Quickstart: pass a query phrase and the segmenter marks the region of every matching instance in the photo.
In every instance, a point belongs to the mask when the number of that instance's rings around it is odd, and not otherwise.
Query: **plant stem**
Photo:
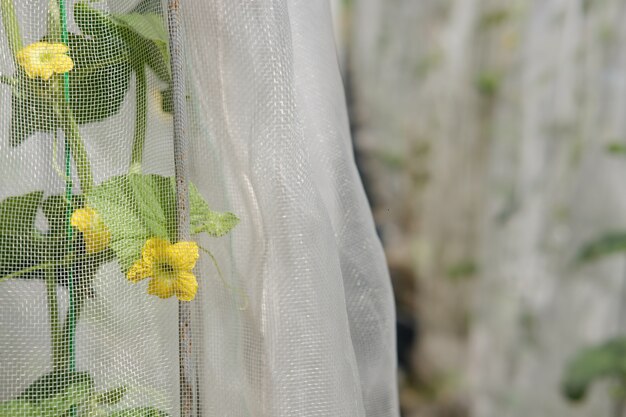
[[[247,295],[243,289],[234,287],[229,284],[224,277],[217,261],[214,255],[207,249],[200,245],[198,245],[199,249],[208,255],[211,259],[213,264],[224,287],[230,291],[237,294],[241,299],[242,304],[238,307],[241,311],[246,310],[249,304],[249,300]]]
[[[17,53],[21,50],[23,46],[16,14],[12,0],[0,0],[0,8],[2,16],[2,22],[13,58],[16,60]]]
[[[69,80],[68,73],[64,73],[58,82],[53,83],[52,89],[53,95],[53,108],[60,122],[60,128],[64,131],[66,143],[69,145],[70,152],[76,166],[79,181],[82,192],[86,194],[90,191],[94,184],[91,166],[83,141],[80,135],[79,127],[73,114],[69,99]],[[66,26],[62,25],[63,32],[62,39],[67,44]],[[60,3],[61,14],[64,15],[65,11],[64,2]],[[72,178],[66,178],[69,182]]]
[[[48,4],[47,25],[47,35],[50,40],[54,42],[62,42],[61,31],[62,33],[61,22],[61,17],[60,6],[58,0],[49,0]]]
[[[69,145],[77,170],[81,189],[83,194],[87,194],[93,186],[93,177],[91,167],[83,141],[80,135],[78,124],[75,119],[72,111],[68,103],[64,102],[64,98],[57,92],[54,107],[58,117],[61,121],[61,127],[65,134],[66,140]]]
[[[84,303],[85,294],[80,291],[74,299],[73,305],[69,307],[73,310],[74,314],[69,314],[69,309],[60,335],[61,339],[61,362],[64,369],[71,372],[75,372],[75,364],[71,357],[74,355],[74,344],[76,328]]]
[[[43,263],[29,267],[13,272],[2,277],[0,277],[0,283],[1,283],[10,279],[19,277],[20,276],[25,275],[29,273],[44,269],[47,269],[56,264],[54,263]]]
[[[134,173],[141,173],[141,167],[146,134],[147,114],[147,84],[145,70],[145,66],[141,65],[135,68],[136,80],[136,110],[134,135],[132,151],[131,164],[129,172]]]
[[[62,351],[60,343],[59,322],[59,315],[57,295],[57,286],[55,274],[52,268],[48,267],[46,270],[46,279],[47,295],[49,319],[50,323],[51,343],[52,355],[53,371],[57,371],[61,369],[62,363]]]
[[[218,273],[218,275],[224,286],[229,289],[231,288],[230,286],[225,280],[223,276],[220,268],[216,258],[215,257],[209,250],[200,245],[198,245],[199,249],[201,250],[210,257]]]
[[[68,105],[66,105],[66,117],[64,130],[77,171],[81,189],[83,193],[87,195],[93,186],[93,178],[90,164],[84,144],[81,138],[78,126]]]

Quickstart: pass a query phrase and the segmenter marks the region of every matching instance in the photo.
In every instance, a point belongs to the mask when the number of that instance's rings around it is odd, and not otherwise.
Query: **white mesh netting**
[[[301,0],[201,0],[180,2],[185,91],[188,155],[181,163],[174,153],[172,75],[165,3],[142,0],[78,1],[0,0],[0,170],[0,417],[73,416],[159,417],[180,415],[179,304],[191,307],[194,416],[397,416],[393,307],[386,266],[354,163],[328,4]],[[187,164],[191,183],[187,205],[173,179],[179,163]],[[181,212],[190,216],[191,239],[181,241]]]

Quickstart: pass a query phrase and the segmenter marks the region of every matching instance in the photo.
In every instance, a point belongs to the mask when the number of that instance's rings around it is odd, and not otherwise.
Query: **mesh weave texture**
[[[191,303],[196,405],[193,416],[300,416],[391,417],[397,415],[393,304],[385,262],[353,159],[342,83],[339,75],[329,7],[325,1],[285,0],[180,0],[186,87],[188,166],[191,181],[189,206],[177,206],[172,116],[172,90],[165,2],[128,0],[88,1],[1,0],[0,47],[0,398],[0,417],[73,416],[159,417],[179,415],[179,303]],[[189,210],[193,237],[187,242],[176,242],[176,210]]]

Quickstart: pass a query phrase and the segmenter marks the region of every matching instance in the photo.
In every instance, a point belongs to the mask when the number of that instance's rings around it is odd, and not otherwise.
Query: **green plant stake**
[[[76,332],[76,292],[74,286],[73,268],[71,266],[68,270],[68,281],[69,303],[67,321],[68,334],[67,343],[69,366],[69,373],[72,374],[76,372],[75,336]],[[66,241],[69,248],[69,254],[74,255],[73,229],[71,225],[72,207],[73,189],[71,163],[71,150],[70,141],[66,132],[65,137],[65,179],[66,185],[65,189],[66,205]],[[69,39],[67,27],[67,12],[66,5],[64,0],[59,0],[60,11],[61,15],[61,42],[67,45],[69,44]],[[69,72],[63,73],[63,94],[65,102],[69,106],[70,99],[69,88]],[[76,416],[76,406],[70,407],[70,416]]]

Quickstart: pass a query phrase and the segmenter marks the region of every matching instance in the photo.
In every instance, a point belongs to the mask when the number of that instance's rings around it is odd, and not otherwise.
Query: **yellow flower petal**
[[[109,231],[105,229],[100,229],[102,230],[92,231],[84,234],[83,236],[85,244],[86,251],[89,253],[97,253],[102,251],[106,249],[110,242],[111,236]]]
[[[172,245],[168,242],[160,238],[151,238],[147,240],[147,241],[142,250],[142,259],[146,262],[152,264],[164,261],[166,257],[167,247]]]
[[[78,228],[83,234],[83,238],[87,252],[92,253],[96,253],[105,250],[109,245],[111,238],[110,232],[96,211],[89,207],[85,207],[74,211],[70,220],[70,224],[74,227]]]
[[[45,80],[49,80],[52,76],[54,74],[54,70],[52,68],[48,67],[44,67],[39,69],[38,76]]]
[[[45,48],[47,52],[58,54],[65,54],[69,52],[69,48],[66,44],[62,43],[56,43],[38,42],[40,49],[41,48]]]
[[[56,73],[61,74],[69,71],[74,68],[74,63],[70,57],[66,55],[57,55],[55,60],[51,62],[51,69]]]
[[[169,264],[177,270],[184,271],[191,271],[194,267],[199,256],[197,243],[189,241],[185,241],[183,242],[179,242],[167,248],[167,257]]]
[[[45,80],[50,79],[54,73],[61,74],[70,71],[75,66],[72,60],[67,54],[70,50],[65,44],[59,43],[36,42],[21,49],[16,55],[17,61],[27,75],[31,78],[39,77]]]
[[[95,214],[95,210],[88,207],[87,207],[73,211],[70,221],[70,224],[74,227],[78,228],[82,232],[88,229],[88,228],[91,223],[91,219]]]
[[[36,45],[38,44],[32,44],[20,50],[16,55],[19,64],[24,66],[27,63],[31,60],[35,58],[36,54]]]
[[[155,237],[147,240],[142,250],[141,259],[130,268],[127,274],[128,279],[133,282],[137,282],[147,277],[151,277],[147,290],[149,294],[163,298],[167,298],[175,295],[182,301],[190,301],[194,299],[198,289],[198,285],[195,275],[191,272],[198,258],[198,245],[194,242],[180,242],[176,244],[172,244],[163,239]],[[77,222],[82,219],[76,218]]]
[[[146,263],[142,259],[133,264],[127,273],[127,279],[132,282],[135,283],[152,276],[152,268]]]
[[[190,301],[194,299],[197,292],[198,284],[195,275],[189,272],[180,272],[177,277],[174,287],[177,298],[182,301]]]
[[[153,278],[149,283],[147,292],[152,295],[154,295],[164,299],[164,298],[168,298],[174,295],[174,280],[161,279]]]

